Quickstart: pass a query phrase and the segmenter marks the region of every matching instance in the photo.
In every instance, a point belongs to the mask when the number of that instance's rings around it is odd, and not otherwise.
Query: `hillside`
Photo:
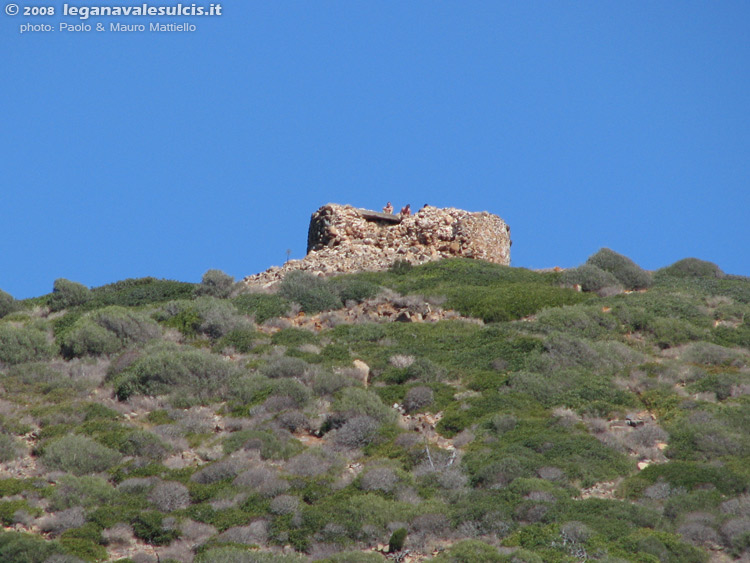
[[[199,285],[144,277],[92,288],[60,278],[50,294],[21,302],[0,291],[0,544],[0,561],[42,563],[87,561],[326,562],[428,561],[442,562],[692,562],[750,560],[750,278],[727,275],[712,263],[689,258],[650,274],[616,252],[604,248],[577,269],[539,272],[459,257],[416,266],[397,260],[389,270],[320,278],[303,271],[291,272],[272,289],[262,290],[210,269]]]

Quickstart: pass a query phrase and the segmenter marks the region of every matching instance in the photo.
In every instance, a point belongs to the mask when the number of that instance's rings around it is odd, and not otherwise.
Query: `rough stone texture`
[[[397,260],[404,260],[416,265],[435,260],[452,257],[474,258],[505,265],[510,264],[510,228],[500,217],[486,212],[470,212],[453,208],[424,207],[410,216],[390,215],[345,205],[327,204],[314,212],[309,225],[307,255],[303,260],[291,260],[281,267],[274,267],[264,272],[245,278],[246,284],[254,286],[270,286],[284,277],[291,270],[304,270],[323,275],[361,271],[387,269]]]

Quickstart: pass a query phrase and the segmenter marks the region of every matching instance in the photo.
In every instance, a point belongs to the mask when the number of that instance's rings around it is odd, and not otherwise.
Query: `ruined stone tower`
[[[301,260],[288,261],[282,268],[275,267],[245,279],[250,285],[269,285],[281,279],[290,270],[305,270],[321,274],[328,274],[387,269],[397,260],[404,260],[416,265],[435,260],[452,257],[463,257],[483,260],[504,265],[510,265],[510,228],[500,217],[486,212],[470,212],[453,208],[425,207],[408,216],[388,214],[353,207],[349,205],[327,204],[312,214],[308,232],[307,256]]]

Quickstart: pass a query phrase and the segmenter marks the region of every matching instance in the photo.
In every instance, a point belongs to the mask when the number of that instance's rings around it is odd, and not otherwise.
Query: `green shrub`
[[[230,395],[234,406],[235,405],[245,413],[248,406],[252,406],[260,403],[271,397],[277,397],[285,399],[280,402],[285,409],[293,405],[296,408],[302,408],[310,398],[310,390],[302,383],[295,378],[270,379],[262,375],[254,375],[241,377],[232,382]]]
[[[239,353],[245,354],[251,352],[254,348],[259,338],[262,338],[263,335],[250,326],[244,326],[242,327],[233,329],[226,334],[218,341],[214,347],[214,351],[218,352],[222,352],[230,348]]]
[[[320,396],[329,395],[333,395],[345,387],[354,386],[356,382],[354,379],[343,374],[326,371],[321,371],[314,376],[312,387],[314,392]]]
[[[258,293],[240,295],[232,300],[232,302],[240,313],[254,316],[256,323],[260,324],[271,318],[279,317],[283,317],[288,314],[290,303],[285,299],[279,295],[274,295]]]
[[[397,259],[390,265],[389,272],[399,276],[408,274],[412,270],[413,266],[408,260]]]
[[[86,508],[91,508],[112,503],[117,497],[117,493],[108,482],[99,477],[86,475],[79,477],[71,475],[65,475],[58,482],[52,492],[50,500],[50,507],[56,511],[64,510],[78,506]]]
[[[342,302],[354,301],[359,303],[375,296],[380,291],[380,287],[376,284],[365,280],[345,276],[333,279],[329,283],[331,288],[339,297]]]
[[[301,271],[294,271],[286,275],[279,286],[279,295],[288,300],[299,304],[304,312],[312,314],[322,311],[341,308],[342,304],[341,299],[327,281],[312,274]]]
[[[196,289],[196,295],[204,295],[223,299],[228,297],[232,291],[235,282],[233,277],[220,270],[214,269],[210,269],[204,273],[202,280]]]
[[[76,435],[68,435],[44,447],[41,459],[44,465],[50,470],[58,470],[80,475],[104,471],[116,465],[121,460],[121,454],[94,441],[84,436]]]
[[[160,336],[161,332],[157,324],[147,316],[139,312],[130,310],[120,306],[110,306],[91,313],[91,318],[95,323],[111,332],[121,341],[126,344],[147,342]]]
[[[319,563],[382,563],[383,557],[376,553],[370,552],[346,551],[331,556],[325,559],[319,560],[315,560]]]
[[[192,301],[182,300],[168,302],[164,305],[162,309],[154,314],[154,318],[163,323],[169,327],[174,328],[187,337],[193,337],[197,335],[199,331],[200,324],[202,320],[200,315],[193,305]]]
[[[229,381],[236,372],[235,366],[223,359],[205,351],[192,349],[182,349],[175,345],[165,343],[153,347],[127,367],[124,371],[111,377],[118,398],[123,401],[133,394],[160,395],[179,390],[189,391],[201,400],[222,395],[226,389]]]
[[[218,339],[240,325],[242,319],[238,317],[236,308],[228,301],[219,299],[212,297],[202,297],[194,300],[193,307],[201,319],[198,327],[198,331],[213,339]]]
[[[518,319],[531,315],[547,307],[556,307],[564,305],[571,305],[590,298],[571,289],[550,286],[545,284],[533,283],[524,284],[512,283],[491,290],[485,287],[465,287],[449,297],[447,306],[469,316],[479,318],[486,322],[500,322]]]
[[[405,369],[406,380],[414,380],[426,383],[440,382],[446,379],[447,374],[445,369],[427,358],[417,358],[414,362]]]
[[[735,350],[707,342],[695,342],[686,346],[680,355],[681,359],[689,363],[721,367],[743,367],[750,363],[750,354],[741,351]]]
[[[662,349],[670,348],[690,341],[703,339],[707,336],[706,331],[699,328],[690,322],[679,318],[665,318],[661,317],[652,320],[647,323],[647,330],[651,335],[655,344]]]
[[[213,297],[204,296],[191,301],[176,301],[165,304],[156,317],[168,326],[176,328],[186,336],[194,336],[200,333],[216,340],[242,324],[243,319],[237,315],[237,311],[231,302]]]
[[[55,554],[59,554],[64,552],[57,542],[46,541],[36,535],[26,534],[15,532],[4,532],[0,531],[0,561],[24,563],[43,563],[49,558]]]
[[[634,532],[620,541],[628,551],[632,553],[643,554],[647,557],[651,556],[651,560],[672,563],[705,563],[708,559],[707,554],[695,547],[680,541],[677,535],[662,531],[643,529]]]
[[[48,342],[46,333],[31,327],[16,327],[6,323],[0,325],[0,362],[11,365],[33,361],[41,361],[51,358],[54,349]]]
[[[89,289],[82,284],[62,278],[58,278],[53,285],[53,293],[49,296],[48,305],[52,311],[57,311],[68,308],[79,306],[85,304],[91,297],[91,293]]]
[[[107,549],[90,538],[77,536],[78,530],[70,530],[63,533],[60,538],[60,543],[69,554],[85,561],[105,561],[108,557]]]
[[[18,441],[14,437],[0,432],[0,463],[4,463],[17,458],[22,454],[23,450]]]
[[[647,467],[637,475],[626,480],[623,485],[623,491],[626,496],[633,497],[640,495],[648,486],[660,481],[668,483],[673,487],[680,487],[689,491],[710,485],[714,486],[718,491],[726,495],[735,495],[745,490],[748,484],[747,479],[742,477],[725,467],[716,467],[703,463],[674,460],[666,464],[651,465]]]
[[[595,307],[584,305],[578,305],[545,309],[537,315],[537,323],[548,330],[555,330],[593,339],[611,337],[612,333],[619,331],[619,324],[616,318],[609,314],[602,312],[600,307]]]
[[[669,266],[656,271],[655,276],[659,277],[664,276],[669,276],[681,278],[706,278],[710,279],[721,278],[725,276],[724,272],[716,264],[695,258],[686,258],[676,262]]]
[[[211,547],[200,551],[195,559],[195,563],[303,563],[310,560],[302,555],[272,553],[259,551],[249,546],[223,546],[221,547]]]
[[[402,527],[403,528],[399,528],[393,532],[389,540],[389,544],[388,553],[394,553],[398,552],[402,550],[406,539],[407,533],[407,529]]]
[[[272,344],[290,347],[296,347],[307,343],[314,344],[318,343],[320,339],[318,335],[311,330],[307,330],[298,328],[291,327],[289,328],[285,328],[273,334],[272,339]]]
[[[503,563],[509,561],[506,557],[500,554],[497,548],[478,540],[465,540],[456,543],[432,560],[436,563]],[[524,550],[515,551],[516,559],[513,561],[531,563],[541,563],[542,559],[536,556],[529,557],[530,553],[520,554],[519,552]],[[524,558],[518,557],[520,555]]]
[[[635,290],[648,288],[652,282],[650,274],[641,268],[630,259],[607,248],[603,248],[588,258],[586,263],[597,267],[614,275],[621,284],[627,289],[631,289]]]
[[[41,510],[32,508],[25,499],[20,500],[4,500],[0,501],[0,523],[9,527],[16,523],[15,516],[18,511],[26,512],[37,516],[41,514]]]
[[[9,478],[0,479],[0,497],[16,495],[25,490],[33,488],[32,482],[28,480]]]
[[[80,318],[69,330],[68,329],[60,340],[60,348],[62,356],[67,359],[89,355],[93,356],[110,355],[122,349],[122,344],[115,334],[104,328],[89,318]]]
[[[582,290],[586,292],[596,292],[608,288],[616,288],[620,287],[620,281],[610,272],[606,271],[595,265],[591,264],[584,264],[576,268],[565,270],[561,276],[561,281],[566,285],[580,285]]]
[[[165,529],[163,523],[164,517],[161,513],[151,511],[141,513],[132,520],[131,524],[136,537],[152,545],[160,546],[169,544],[175,539],[179,537],[179,532],[175,529]]]
[[[356,387],[347,387],[342,390],[339,396],[332,406],[332,409],[337,412],[346,413],[350,416],[363,415],[369,416],[378,421],[392,421],[395,417],[395,412],[386,405],[384,405],[378,395],[371,391]]]
[[[143,278],[132,278],[95,288],[91,290],[91,299],[84,305],[87,310],[112,305],[117,305],[125,307],[136,307],[180,299],[191,299],[195,290],[195,284],[168,280],[161,280],[150,277]]]
[[[123,427],[123,428],[110,433],[104,433],[97,436],[100,441],[109,447],[116,449],[125,455],[134,456],[158,461],[164,459],[173,449],[157,435],[144,430]]]
[[[260,373],[265,376],[273,379],[278,378],[285,378],[294,377],[303,378],[310,367],[306,362],[300,359],[286,356],[282,356],[273,359],[260,369]]]
[[[2,290],[0,290],[0,318],[4,317],[10,313],[15,311],[19,309],[19,304],[13,296]]]
[[[224,441],[223,446],[225,453],[231,453],[242,448],[247,449],[255,449],[259,450],[262,459],[287,459],[299,453],[302,449],[301,443],[293,439],[288,439],[272,431],[258,430],[243,430],[230,434]]]

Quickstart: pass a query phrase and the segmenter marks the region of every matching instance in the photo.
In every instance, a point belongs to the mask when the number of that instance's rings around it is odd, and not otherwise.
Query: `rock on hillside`
[[[283,278],[291,270],[305,270],[322,275],[387,269],[397,260],[404,260],[416,265],[435,260],[452,257],[474,258],[505,265],[510,264],[510,228],[500,217],[486,212],[470,212],[453,208],[439,208],[427,206],[408,216],[386,214],[353,207],[349,205],[327,204],[312,214],[308,235],[308,255],[301,260],[288,261],[283,267],[273,267],[264,272],[245,278],[246,284],[254,286],[269,286]]]

